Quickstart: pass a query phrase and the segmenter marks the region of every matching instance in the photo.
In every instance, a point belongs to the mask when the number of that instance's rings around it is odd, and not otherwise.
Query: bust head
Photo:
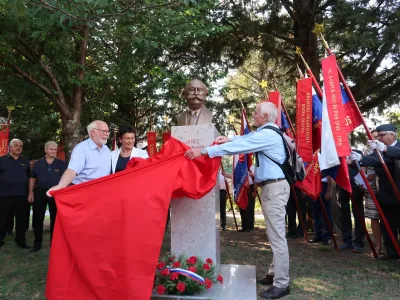
[[[185,87],[182,93],[182,97],[186,100],[188,105],[190,109],[195,110],[202,108],[206,99],[208,95],[208,90],[206,86],[201,80],[195,79],[189,82]]]

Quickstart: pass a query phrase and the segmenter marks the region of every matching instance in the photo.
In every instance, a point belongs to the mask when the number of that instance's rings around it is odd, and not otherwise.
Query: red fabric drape
[[[220,160],[201,157],[195,160],[190,160],[182,156],[189,147],[171,137],[160,151],[148,160],[134,159],[129,162],[127,170],[95,180],[63,189],[54,193],[58,209],[58,213],[51,250],[46,290],[46,297],[51,300],[80,299],[111,299],[115,300],[130,299],[141,300],[150,299],[155,271],[165,228],[168,207],[171,198],[186,196],[197,200],[206,194],[215,186]]]

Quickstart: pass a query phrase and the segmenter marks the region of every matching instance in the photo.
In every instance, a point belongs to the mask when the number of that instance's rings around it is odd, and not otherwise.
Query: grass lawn
[[[366,246],[364,254],[357,254],[337,251],[331,246],[325,246],[305,243],[303,239],[289,239],[291,288],[291,294],[286,299],[400,299],[400,268],[398,263],[394,262],[375,261]],[[45,299],[44,294],[49,248],[48,249],[49,237],[48,227],[46,228],[44,238],[43,249],[37,253],[33,253],[17,248],[13,241],[14,236],[8,236],[5,244],[0,250],[0,299],[5,300]],[[256,265],[257,277],[262,277],[268,269],[272,256],[271,250],[265,234],[265,226],[262,219],[257,219],[257,229],[251,233],[241,233],[234,231],[233,218],[227,218],[230,222],[226,231],[221,232],[221,259],[223,264],[245,264]],[[165,235],[162,250],[163,254],[169,250],[169,229]],[[29,244],[33,242],[33,234],[30,229],[27,236]],[[263,286],[257,285],[258,292],[265,290]],[[337,237],[339,243],[341,238]]]

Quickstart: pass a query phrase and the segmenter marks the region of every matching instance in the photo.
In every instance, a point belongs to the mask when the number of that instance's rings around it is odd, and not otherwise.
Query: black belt
[[[278,178],[280,179],[275,179],[263,181],[258,183],[259,186],[261,187],[267,184],[278,182],[285,180],[285,178]]]

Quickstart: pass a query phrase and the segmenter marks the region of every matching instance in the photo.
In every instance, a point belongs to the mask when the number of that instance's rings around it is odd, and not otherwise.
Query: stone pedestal
[[[201,199],[195,200],[188,198],[173,199],[171,202],[171,252],[178,256],[182,254],[189,256],[199,256],[204,260],[210,257],[218,266],[220,263],[220,226],[219,203],[219,186],[218,181],[216,187]],[[211,145],[218,135],[214,125],[208,125],[186,126],[173,126],[171,132],[171,136],[185,143],[193,148],[201,148]]]
[[[160,295],[154,293],[150,300],[228,300],[257,300],[256,281],[256,270],[254,265],[221,265],[219,272],[224,279],[223,284],[218,283],[214,283],[212,287],[204,292],[196,295],[190,296]]]

